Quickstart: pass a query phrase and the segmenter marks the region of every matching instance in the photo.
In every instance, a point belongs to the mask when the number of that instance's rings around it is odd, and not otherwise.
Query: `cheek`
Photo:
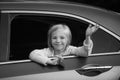
[[[66,38],[64,41],[64,44],[68,45],[66,44],[68,44],[68,40]]]
[[[53,40],[51,40],[51,44],[52,44],[56,41]]]
[[[54,47],[54,43],[51,39],[51,47]]]
[[[51,44],[53,47],[55,43],[56,45],[56,41],[54,39],[52,41],[51,39]]]

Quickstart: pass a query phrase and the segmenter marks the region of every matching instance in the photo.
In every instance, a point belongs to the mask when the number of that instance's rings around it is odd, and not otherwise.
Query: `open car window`
[[[7,53],[8,59],[4,61],[11,61],[24,60],[29,59],[28,57],[31,51],[35,49],[40,49],[48,47],[47,44],[47,32],[51,25],[59,23],[63,23],[67,24],[70,28],[72,33],[72,40],[71,45],[76,46],[82,46],[85,38],[85,32],[89,24],[98,24],[100,25],[100,23],[96,23],[85,18],[79,16],[73,15],[73,16],[66,14],[65,15],[60,13],[59,14],[55,13],[56,14],[48,13],[27,13],[23,13],[25,12],[19,13],[19,10],[18,13],[13,13],[15,12],[9,13],[3,13],[2,15],[2,19],[5,19],[3,20],[8,21],[6,25],[4,22],[3,26],[6,26],[6,32],[9,31],[7,36],[9,37],[7,38],[9,43],[8,44],[6,43],[5,45],[9,45]],[[94,44],[92,52],[89,56],[104,55],[111,53],[109,54],[116,54],[116,52],[120,51],[120,39],[113,35],[117,35],[115,34],[102,26],[93,34],[92,39]]]
[[[85,38],[85,32],[87,28],[90,23],[87,22],[79,19],[64,16],[50,15],[36,15],[31,14],[27,15],[25,14],[22,14],[15,16],[13,20],[11,22],[11,26],[10,49],[10,60],[21,60],[28,59],[28,56],[31,51],[35,49],[40,49],[48,47],[47,44],[47,35],[48,29],[49,29],[51,25],[59,23],[63,23],[67,24],[70,28],[72,33],[72,40],[71,45],[78,46],[82,46]],[[95,34],[93,34],[92,38],[94,45],[91,55],[100,54],[102,55],[108,53],[114,52],[118,52],[120,49],[120,41],[115,37],[109,33],[104,30],[100,28]]]
[[[71,45],[78,46],[82,46],[83,42],[85,38],[85,31],[89,24],[90,23],[88,23],[84,21],[73,18],[63,16],[49,15],[34,15],[30,14],[28,15],[24,14],[20,14],[20,15],[15,16],[13,20],[11,22],[11,31],[10,35],[11,33],[10,42],[10,60],[21,60],[28,59],[29,54],[32,50],[37,49],[41,49],[49,47],[47,45],[47,36],[48,38],[47,34],[48,30],[51,26],[51,25],[59,23],[63,23],[67,24],[70,28],[72,33],[72,41]]]

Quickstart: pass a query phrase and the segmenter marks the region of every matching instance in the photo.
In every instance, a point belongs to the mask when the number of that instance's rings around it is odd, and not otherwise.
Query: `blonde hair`
[[[66,47],[69,45],[70,45],[72,37],[71,32],[69,28],[66,24],[57,24],[55,25],[54,25],[49,29],[48,34],[48,48],[49,46],[50,50],[54,50],[53,49],[51,42],[52,33],[60,29],[63,29],[66,34],[68,39],[66,40],[68,40],[67,43]],[[66,49],[67,48],[65,48],[65,49]]]

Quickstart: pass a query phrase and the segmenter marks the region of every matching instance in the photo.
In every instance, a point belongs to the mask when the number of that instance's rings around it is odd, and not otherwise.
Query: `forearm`
[[[91,39],[89,38],[91,37],[88,37],[84,40],[83,45],[84,46],[78,47],[72,51],[72,54],[75,54],[77,56],[88,57],[88,56],[91,52],[93,47],[93,43]]]
[[[44,65],[47,65],[47,61],[50,59],[45,56],[39,55],[36,53],[34,52],[36,51],[34,51],[30,53],[29,57],[31,60]]]
[[[85,38],[84,42],[86,45],[90,45],[91,43],[91,37],[90,36],[86,36],[86,40]]]
[[[83,45],[85,50],[88,55],[91,53],[93,47],[93,43],[90,36],[86,36],[86,40],[85,38]]]

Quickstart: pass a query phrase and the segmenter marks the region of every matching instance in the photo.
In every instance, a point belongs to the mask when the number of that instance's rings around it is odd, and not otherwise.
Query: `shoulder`
[[[49,48],[44,48],[42,49],[36,49],[31,52],[32,53],[36,53],[36,54],[49,52],[50,51]]]

